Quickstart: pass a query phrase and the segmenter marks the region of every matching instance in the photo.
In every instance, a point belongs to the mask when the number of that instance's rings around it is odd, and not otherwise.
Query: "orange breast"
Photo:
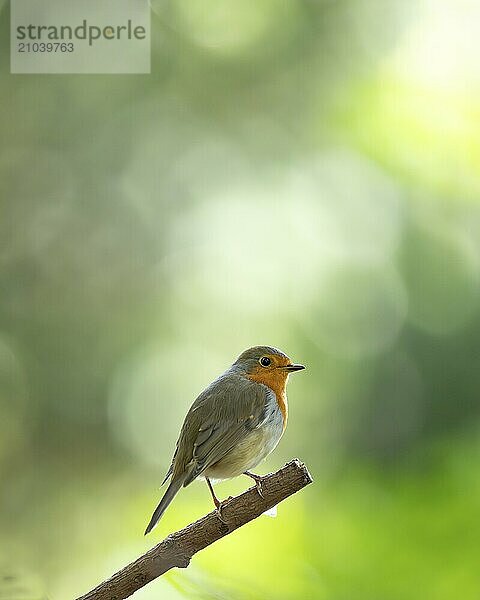
[[[288,375],[283,371],[278,370],[266,371],[263,369],[258,369],[248,375],[249,379],[258,383],[268,386],[274,393],[283,418],[283,430],[285,430],[288,417],[288,408],[286,390],[287,379]]]
[[[284,390],[282,394],[280,395],[276,393],[276,396],[279,407],[283,417],[283,432],[285,429],[287,424],[288,416],[288,407],[287,398],[285,390]]]

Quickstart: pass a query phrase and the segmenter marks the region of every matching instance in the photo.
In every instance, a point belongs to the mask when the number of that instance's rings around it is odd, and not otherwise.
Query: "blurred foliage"
[[[247,346],[259,343],[275,344],[309,368],[290,383],[290,422],[283,441],[262,469],[273,469],[295,455],[307,461],[316,484],[280,506],[278,519],[263,518],[202,552],[185,572],[175,572],[137,593],[138,600],[194,598],[369,600],[478,600],[479,586],[480,344],[479,284],[480,266],[480,68],[479,5],[473,0],[314,1],[152,0],[152,74],[147,76],[14,76],[8,74],[9,11],[1,8],[0,216],[0,532],[0,589],[23,572],[33,595],[72,599],[149,547],[156,540],[211,509],[207,488],[197,483],[181,493],[154,534],[145,540],[141,534],[159,495],[157,487],[168,465],[182,418],[195,395]],[[251,484],[237,480],[219,485],[219,495],[233,494]]]

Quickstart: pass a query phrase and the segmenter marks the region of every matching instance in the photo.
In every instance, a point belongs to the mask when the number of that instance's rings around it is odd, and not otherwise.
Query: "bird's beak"
[[[305,366],[300,364],[290,364],[283,367],[282,368],[286,371],[290,373],[291,372],[299,371],[305,369]]]

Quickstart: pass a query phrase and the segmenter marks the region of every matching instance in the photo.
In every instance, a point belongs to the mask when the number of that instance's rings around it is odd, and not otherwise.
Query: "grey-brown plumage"
[[[275,389],[277,381],[286,383],[288,372],[304,367],[291,364],[287,356],[274,348],[266,346],[258,346],[245,351],[230,368],[203,391],[192,405],[185,418],[176,446],[172,462],[164,481],[171,477],[170,484],[155,511],[146,530],[146,534],[154,527],[180,488],[188,485],[195,479],[201,476],[223,479],[239,475],[253,468],[273,450],[282,435],[286,419],[279,405],[279,396],[284,388]],[[268,356],[272,364],[267,367],[259,366],[259,360]]]

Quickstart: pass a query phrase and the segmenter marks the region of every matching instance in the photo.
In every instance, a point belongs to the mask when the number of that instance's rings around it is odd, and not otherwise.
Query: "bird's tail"
[[[156,508],[147,527],[145,531],[146,536],[155,526],[173,499],[179,490],[182,486],[185,478],[181,476],[171,481],[167,489],[160,502]]]

